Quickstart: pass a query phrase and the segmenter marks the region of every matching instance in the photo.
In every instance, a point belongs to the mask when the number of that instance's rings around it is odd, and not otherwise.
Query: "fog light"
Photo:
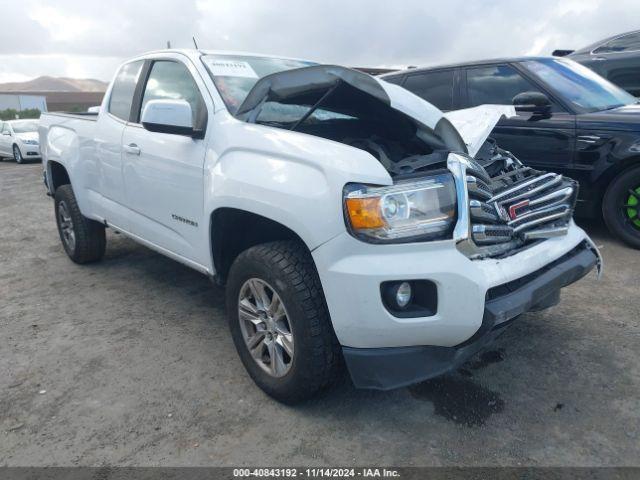
[[[412,290],[411,286],[409,282],[402,282],[397,288],[395,296],[396,304],[401,308],[405,308],[410,303],[412,296]]]
[[[437,286],[433,281],[424,279],[387,281],[380,284],[380,289],[383,304],[388,312],[392,315],[399,318],[407,318],[428,317],[436,314],[438,303]]]

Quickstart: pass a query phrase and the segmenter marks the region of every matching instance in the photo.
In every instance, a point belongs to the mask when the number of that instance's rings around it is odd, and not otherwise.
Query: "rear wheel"
[[[339,375],[341,363],[340,348],[334,335],[319,278],[309,252],[301,243],[286,241],[268,243],[251,248],[240,254],[231,267],[227,284],[227,305],[230,328],[235,345],[243,364],[255,383],[269,395],[284,403],[294,403],[309,398],[328,385]]]
[[[23,157],[19,148],[17,145],[13,145],[13,156],[15,161],[19,164],[23,163]]]
[[[75,262],[81,264],[99,261],[105,253],[106,244],[105,227],[100,223],[84,217],[81,213],[72,189],[70,185],[62,185],[55,190],[55,212],[57,225],[61,241],[68,256]]]
[[[621,173],[612,181],[605,194],[603,201],[603,214],[605,222],[612,233],[632,247],[640,249],[640,168],[634,168]]]

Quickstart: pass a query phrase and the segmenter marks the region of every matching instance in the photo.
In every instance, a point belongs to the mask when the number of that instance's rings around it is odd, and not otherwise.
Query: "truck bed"
[[[91,160],[95,152],[95,136],[99,114],[93,113],[82,113],[46,112],[41,115],[38,132],[43,165],[46,175],[48,162],[58,162],[68,167],[73,165],[81,158],[85,160]]]

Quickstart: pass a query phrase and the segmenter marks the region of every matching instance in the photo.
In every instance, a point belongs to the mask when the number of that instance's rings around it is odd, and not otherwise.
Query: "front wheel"
[[[630,246],[634,248],[640,249],[640,168],[637,167],[620,173],[610,184],[605,194],[603,201],[603,214],[605,222],[611,232]]]
[[[237,351],[246,369],[256,384],[268,394],[283,403],[296,403],[312,396],[328,385],[340,374],[341,354],[331,323],[319,278],[310,254],[303,244],[287,241],[268,243],[251,248],[240,254],[233,264],[228,277],[226,297],[230,328]]]
[[[55,190],[55,212],[57,225],[61,241],[67,254],[72,261],[81,264],[99,261],[105,253],[106,244],[105,227],[100,223],[89,219],[83,216],[79,208],[71,185],[62,185]]]
[[[15,161],[19,164],[23,163],[23,157],[19,148],[17,145],[13,145],[13,156]]]

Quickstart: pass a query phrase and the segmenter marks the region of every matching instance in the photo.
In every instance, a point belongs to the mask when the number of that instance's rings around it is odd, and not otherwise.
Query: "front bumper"
[[[20,148],[23,158],[28,159],[37,159],[41,158],[41,155],[39,145],[34,145],[21,143]]]
[[[540,310],[554,305],[559,301],[560,289],[580,279],[595,267],[599,259],[590,244],[585,241],[551,264],[523,278],[488,290],[481,327],[470,339],[458,345],[450,347],[436,346],[419,346],[388,348],[357,348],[343,347],[344,357],[354,383],[355,387],[386,390],[405,386],[437,376],[457,368],[500,335],[516,316],[526,312]]]
[[[471,260],[459,251],[452,240],[417,244],[375,245],[362,243],[345,233],[323,244],[312,252],[321,281],[335,333],[343,349],[348,366],[356,385],[371,388],[392,388],[422,380],[455,368],[493,339],[507,322],[523,312],[545,308],[558,301],[560,288],[577,280],[601,262],[598,252],[586,233],[571,221],[566,235],[542,241],[506,258]],[[429,316],[402,318],[392,315],[384,306],[380,293],[380,286],[384,281],[429,280],[437,286],[437,310]],[[519,294],[495,294],[510,288]]]

